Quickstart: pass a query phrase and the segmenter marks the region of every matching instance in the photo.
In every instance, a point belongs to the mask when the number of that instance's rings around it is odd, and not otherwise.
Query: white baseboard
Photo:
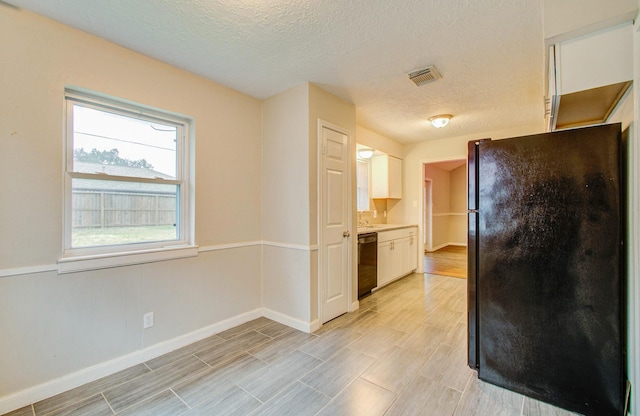
[[[172,351],[262,316],[304,332],[310,333],[320,328],[320,321],[316,319],[311,322],[306,322],[266,308],[258,308],[253,310],[197,330],[125,355],[117,358],[88,367],[56,379],[26,389],[8,396],[0,398],[0,414],[4,414],[99,379],[130,367],[150,360]]]
[[[313,322],[306,322],[267,308],[263,308],[263,312],[262,316],[283,324],[298,330],[308,333],[312,333]]]
[[[312,321],[310,325],[310,331],[311,333],[316,331],[317,330],[321,327],[320,320],[318,319],[316,319]]]
[[[351,304],[351,308],[350,308],[349,312],[351,312],[355,311],[359,309],[359,301],[357,300]]]
[[[117,358],[88,367],[56,379],[26,389],[8,396],[0,398],[0,414],[4,414],[9,412],[77,387],[157,357],[241,324],[263,316],[263,308],[258,308],[189,333],[148,347]]]

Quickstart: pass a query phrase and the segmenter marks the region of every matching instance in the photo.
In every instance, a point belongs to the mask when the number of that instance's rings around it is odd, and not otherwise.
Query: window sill
[[[57,268],[58,274],[62,274],[94,270],[125,266],[191,257],[198,256],[198,246],[194,245],[186,245],[184,246],[176,246],[153,249],[94,255],[64,257],[59,259],[57,263]]]

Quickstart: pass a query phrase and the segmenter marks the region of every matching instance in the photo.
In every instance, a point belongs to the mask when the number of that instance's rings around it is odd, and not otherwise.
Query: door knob
[[[346,238],[350,237],[350,232],[348,231],[344,231],[343,233],[343,237]]]

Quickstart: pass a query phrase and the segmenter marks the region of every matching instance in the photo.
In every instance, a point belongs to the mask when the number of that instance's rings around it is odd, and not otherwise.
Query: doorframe
[[[457,155],[438,158],[424,159],[420,159],[418,165],[420,170],[419,175],[421,179],[419,183],[420,188],[417,195],[422,195],[424,191],[424,185],[426,178],[424,166],[426,164],[459,160],[467,160],[467,154]],[[425,230],[424,217],[424,198],[418,198],[418,210],[419,214],[418,223],[418,234],[424,235]],[[421,237],[418,241],[418,252],[422,257],[423,261],[419,261],[417,273],[424,273],[424,253],[425,247],[423,239]],[[467,168],[468,170],[468,164],[466,164]]]
[[[353,262],[354,254],[354,241],[357,241],[357,231],[354,239],[353,226],[353,199],[354,191],[352,181],[353,176],[352,171],[355,166],[353,162],[352,136],[349,130],[343,128],[319,118],[318,117],[317,128],[317,141],[316,145],[317,149],[317,190],[317,216],[316,214],[317,226],[318,258],[317,259],[317,303],[318,325],[314,330],[321,328],[324,325],[323,320],[323,313],[322,287],[324,275],[323,257],[323,237],[322,228],[323,208],[322,193],[324,185],[324,175],[323,177],[324,159],[322,129],[327,128],[347,136],[347,155],[346,159],[347,189],[344,196],[347,201],[347,229],[351,235],[348,239],[349,246],[347,258],[348,265],[347,270],[347,312],[350,312],[358,308],[358,301],[352,302],[353,286],[353,270],[354,266]]]
[[[432,210],[433,205],[432,194],[433,180],[430,178],[426,178],[425,173],[423,183],[423,205],[422,217],[423,219],[423,235],[424,243],[426,246],[425,250],[431,250],[433,243],[432,229],[433,231]],[[421,255],[424,256],[424,249]],[[423,166],[423,172],[424,170],[424,165]]]
[[[640,18],[639,12],[633,25],[633,45],[634,75],[633,86],[634,112],[631,130],[628,140],[628,182],[627,186],[628,210],[628,275],[628,328],[628,359],[627,366],[629,372],[628,376],[632,384],[631,393],[631,403],[630,414],[637,415],[640,411],[640,362],[640,246],[640,132]]]

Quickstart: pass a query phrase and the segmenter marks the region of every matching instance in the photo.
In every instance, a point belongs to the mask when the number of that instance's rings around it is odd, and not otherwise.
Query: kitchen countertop
[[[358,235],[366,233],[376,232],[380,232],[392,230],[400,229],[404,228],[417,227],[417,224],[372,224],[367,226],[361,227],[357,227],[357,231]]]

